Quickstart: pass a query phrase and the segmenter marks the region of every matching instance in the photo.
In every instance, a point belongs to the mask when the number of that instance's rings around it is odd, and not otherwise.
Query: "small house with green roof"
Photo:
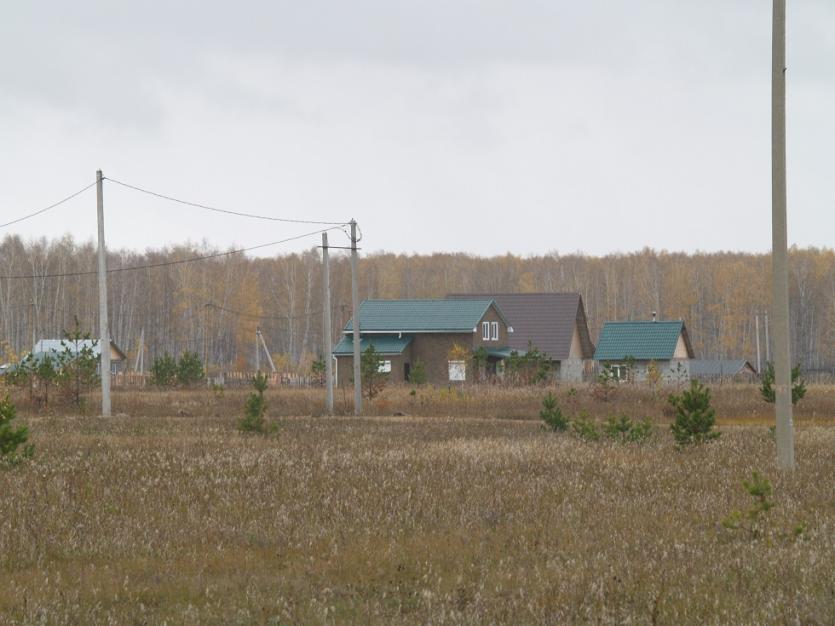
[[[601,331],[594,358],[600,367],[608,365],[618,380],[626,380],[631,376],[636,381],[646,380],[651,363],[657,368],[662,380],[666,382],[679,382],[688,380],[690,375],[689,366],[694,354],[687,330],[683,321],[653,321],[628,321],[606,322]]]
[[[380,370],[389,373],[389,381],[393,383],[408,382],[413,365],[418,361],[422,363],[427,375],[427,382],[434,384],[446,384],[450,382],[473,381],[473,359],[462,360],[450,357],[454,347],[458,346],[472,352],[484,346],[490,360],[497,360],[508,350],[509,334],[513,332],[504,315],[493,299],[467,300],[439,299],[435,300],[364,300],[359,309],[360,348],[363,352],[371,345],[381,358]],[[337,365],[335,376],[338,385],[350,385],[353,373],[353,319],[344,328],[342,338],[333,350]]]

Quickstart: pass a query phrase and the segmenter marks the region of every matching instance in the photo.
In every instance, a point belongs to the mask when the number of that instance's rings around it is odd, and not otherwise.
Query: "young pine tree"
[[[680,394],[671,394],[668,400],[676,412],[675,420],[671,427],[673,435],[678,445],[682,446],[692,444],[704,443],[719,437],[720,433],[714,430],[715,420],[715,412],[710,403],[710,391],[697,380],[691,380],[690,389],[684,391]]]
[[[542,403],[543,407],[540,412],[540,417],[543,421],[546,428],[556,432],[563,432],[568,428],[569,422],[568,418],[564,415],[558,405],[555,397],[551,391],[544,398]]]
[[[425,366],[421,360],[417,359],[411,368],[409,375],[409,383],[416,386],[425,384],[427,381],[427,374]]]
[[[275,430],[275,426],[268,426],[264,417],[267,406],[264,396],[264,392],[267,388],[267,377],[259,371],[252,382],[255,392],[249,395],[245,403],[245,417],[239,421],[239,430],[245,432],[249,432],[261,434],[266,434]]]
[[[774,388],[775,376],[774,363],[768,362],[762,376],[762,383],[760,389],[761,395],[765,402],[771,403],[775,403],[775,392]],[[801,369],[799,364],[791,369],[792,396],[791,396],[793,405],[805,396],[806,390],[805,382],[801,377]]]
[[[369,344],[365,351],[362,352],[360,364],[361,364],[361,377],[363,390],[366,397],[371,400],[381,392],[387,381],[389,375],[381,370],[382,359],[372,344]]]
[[[0,464],[11,465],[18,463],[23,458],[30,458],[34,452],[34,446],[28,445],[23,448],[22,455],[17,453],[18,448],[26,443],[28,436],[28,430],[27,426],[13,427],[12,423],[16,416],[16,409],[7,394],[4,398],[0,399]]]
[[[204,375],[204,371],[202,363],[196,352],[185,351],[181,356],[177,364],[176,377],[178,385],[188,387],[193,386],[203,381]]]
[[[151,376],[151,384],[160,387],[170,387],[175,384],[177,376],[177,363],[175,359],[166,352],[161,356],[155,358],[150,370]]]

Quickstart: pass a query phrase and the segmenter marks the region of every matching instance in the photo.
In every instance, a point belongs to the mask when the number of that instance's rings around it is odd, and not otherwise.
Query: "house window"
[[[616,365],[612,365],[611,369],[615,380],[622,382],[627,380],[629,368],[625,365],[618,364]]]
[[[499,326],[498,322],[493,321],[491,324],[492,331],[491,336],[492,334],[491,338],[494,342],[499,340]]]
[[[378,366],[378,372],[383,373],[391,373],[391,360],[380,360]]]
[[[490,322],[486,321],[485,320],[482,324],[482,337],[485,341],[490,339]]]

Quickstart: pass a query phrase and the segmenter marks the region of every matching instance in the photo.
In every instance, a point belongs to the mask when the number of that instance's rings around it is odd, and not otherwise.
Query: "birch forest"
[[[584,301],[593,341],[606,320],[649,319],[653,310],[663,319],[683,319],[688,327],[697,358],[756,358],[756,317],[759,313],[763,360],[766,353],[764,319],[771,302],[769,255],[725,252],[691,254],[645,251],[596,257],[579,254],[521,257],[509,255],[487,258],[461,254],[406,255],[375,253],[359,258],[360,298],[437,298],[453,292],[580,292]],[[144,330],[146,364],[165,351],[176,356],[187,350],[208,356],[209,369],[253,369],[256,331],[259,326],[279,370],[304,372],[322,351],[323,298],[321,250],[313,247],[304,253],[255,258],[237,254],[197,262],[171,263],[219,251],[185,246],[144,252],[126,250],[109,252],[109,313],[112,338],[128,356],[131,367]],[[0,346],[2,363],[21,357],[39,338],[57,338],[78,319],[82,329],[96,336],[98,307],[96,274],[96,246],[71,239],[26,241],[7,235],[0,245]],[[790,282],[792,356],[808,371],[832,371],[835,367],[835,251],[828,249],[791,249]],[[334,342],[350,316],[350,264],[346,253],[331,251],[332,322]],[[158,266],[124,271],[111,270],[146,265]]]

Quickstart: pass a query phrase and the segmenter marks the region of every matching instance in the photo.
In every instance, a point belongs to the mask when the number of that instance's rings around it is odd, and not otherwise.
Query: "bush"
[[[267,406],[264,396],[264,392],[267,388],[267,377],[259,371],[251,382],[256,392],[249,394],[245,403],[245,417],[239,421],[239,431],[262,434],[267,434],[274,431],[278,428],[274,425],[269,426],[264,417]]]
[[[427,381],[427,375],[425,365],[421,360],[417,359],[410,370],[408,382],[414,385],[424,385]]]
[[[595,423],[595,422],[589,419],[587,413],[582,413],[577,418],[571,421],[571,428],[574,435],[581,439],[588,441],[598,441],[601,436],[600,432]]]
[[[614,392],[617,383],[614,371],[609,363],[605,363],[596,377],[592,393],[595,399],[602,402],[607,402],[611,397]]]
[[[175,359],[166,352],[163,356],[155,358],[150,370],[151,376],[151,384],[162,387],[170,387],[174,385],[176,381],[178,371],[178,367]]]
[[[568,428],[569,422],[568,418],[564,415],[558,405],[555,397],[552,392],[548,392],[542,403],[543,407],[540,412],[540,417],[543,421],[546,428],[552,431],[559,432],[563,432]]]
[[[734,511],[721,521],[724,528],[735,530],[745,530],[753,537],[757,537],[763,532],[764,516],[775,504],[769,498],[772,494],[772,487],[769,481],[758,472],[754,470],[751,481],[743,481],[743,486],[753,500],[752,506],[746,511]]]
[[[639,422],[634,421],[624,415],[617,417],[613,416],[609,417],[603,427],[603,432],[609,438],[624,443],[640,443],[650,438],[653,434],[654,428],[650,420],[647,418]]]
[[[58,356],[58,374],[56,379],[64,397],[69,399],[76,407],[81,408],[83,403],[83,394],[89,391],[101,381],[97,372],[101,358],[94,353],[94,348],[99,344],[99,340],[91,339],[90,333],[81,331],[79,321],[75,318],[73,331],[64,331],[64,337],[61,342],[63,350]],[[101,349],[110,349],[106,345]],[[86,341],[90,341],[90,345],[86,345]]]
[[[675,422],[670,426],[677,444],[681,446],[686,445],[704,443],[719,437],[720,433],[714,430],[715,420],[715,412],[710,404],[710,391],[697,380],[692,380],[690,389],[678,394],[671,394],[667,400],[676,412]]]
[[[762,383],[760,389],[760,393],[763,399],[769,403],[774,403],[776,395],[774,388],[775,376],[774,363],[768,362],[762,376]],[[801,374],[801,369],[799,364],[791,369],[791,382],[792,386],[791,397],[793,405],[805,396],[806,390],[805,381],[800,378]]]
[[[186,351],[181,356],[177,365],[176,376],[178,384],[184,386],[192,386],[203,381],[204,373],[202,363],[196,353]]]
[[[316,379],[317,383],[321,385],[325,384],[325,381],[327,369],[325,360],[320,358],[312,361],[310,368],[311,373],[312,377]]]
[[[24,458],[31,458],[34,453],[34,445],[25,445],[21,454],[17,453],[18,448],[26,443],[28,439],[28,429],[25,425],[14,429],[12,422],[16,416],[16,409],[7,394],[0,402],[0,464],[7,465],[14,465]]]

